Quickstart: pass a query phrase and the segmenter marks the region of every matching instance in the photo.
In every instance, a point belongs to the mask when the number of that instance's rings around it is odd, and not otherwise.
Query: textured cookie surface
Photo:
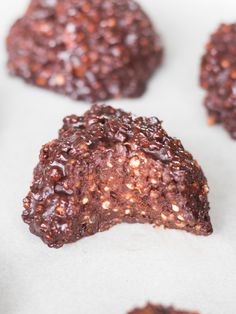
[[[59,138],[43,146],[40,155],[40,160],[34,171],[34,177],[30,192],[24,201],[23,219],[30,227],[31,232],[41,237],[44,242],[53,247],[59,247],[66,243],[72,242],[100,231],[108,230],[111,226],[124,222],[131,223],[149,223],[155,226],[163,225],[167,228],[182,229],[198,235],[208,235],[213,231],[208,213],[209,207],[207,198],[208,190],[207,181],[200,167],[191,154],[185,151],[180,141],[169,137],[162,127],[160,121],[156,118],[134,118],[131,114],[109,107],[95,105],[81,117],[73,115],[64,119],[64,124],[59,133]]]
[[[132,0],[32,0],[30,5],[23,17],[16,21],[10,31],[7,41],[7,45],[9,57],[8,66],[11,73],[21,77],[28,82],[69,96],[75,99],[90,101],[97,101],[111,98],[130,97],[137,97],[143,94],[146,88],[147,82],[161,61],[162,57],[162,49],[159,36],[155,31],[151,22],[139,5]]]
[[[148,304],[145,308],[141,309],[136,309],[128,313],[129,314],[199,314],[196,312],[192,312],[180,310],[177,310],[172,307],[164,307],[160,305],[154,305]]]
[[[236,24],[222,24],[211,37],[209,42],[206,47],[206,51],[202,59],[201,70],[201,84],[203,88],[207,90],[207,95],[205,99],[205,105],[209,114],[209,124],[222,123],[226,129],[235,140],[236,138]]]

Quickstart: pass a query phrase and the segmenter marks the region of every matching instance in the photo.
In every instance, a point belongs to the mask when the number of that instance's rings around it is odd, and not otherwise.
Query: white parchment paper
[[[124,314],[136,305],[140,306],[149,301],[166,304],[174,304],[181,308],[200,310],[202,314],[236,314],[236,144],[221,127],[207,127],[206,116],[202,103],[203,93],[198,86],[198,70],[200,57],[209,34],[213,31],[220,22],[236,21],[236,2],[232,0],[139,0],[157,26],[162,36],[166,51],[164,64],[151,81],[147,92],[141,99],[131,100],[109,101],[108,103],[132,112],[137,115],[156,116],[164,121],[164,126],[172,136],[180,137],[185,147],[190,150],[202,166],[209,181],[210,189],[211,215],[215,233],[208,238],[194,236],[181,231],[155,230],[151,226],[135,225],[120,225],[108,231],[83,240],[58,250],[50,249],[37,238],[29,233],[28,228],[21,220],[22,200],[28,191],[32,176],[32,171],[37,162],[41,145],[56,137],[64,116],[71,114],[81,114],[88,109],[88,105],[25,84],[19,79],[9,77],[5,68],[6,56],[4,41],[10,25],[22,14],[28,2],[27,0],[0,0],[0,7],[0,167],[0,314]]]

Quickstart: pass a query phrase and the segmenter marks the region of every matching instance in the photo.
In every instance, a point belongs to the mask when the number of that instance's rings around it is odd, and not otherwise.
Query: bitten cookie
[[[23,220],[30,226],[30,231],[39,237],[51,247],[60,247],[64,244],[76,241],[82,238],[110,228],[114,225],[124,222],[131,223],[147,223],[157,226],[184,230],[199,235],[208,235],[212,233],[212,227],[209,215],[209,204],[207,199],[208,189],[207,181],[199,165],[183,147],[179,140],[169,137],[162,127],[160,121],[156,118],[134,117],[129,113],[109,107],[95,105],[82,116],[73,115],[65,118],[64,123],[58,138],[44,145],[40,153],[40,160],[34,171],[34,179],[29,193],[24,202]]]
[[[94,101],[125,97],[138,97],[144,93],[149,79],[161,62],[163,49],[161,45],[159,36],[156,32],[150,20],[137,3],[132,0],[33,0],[23,17],[14,24],[7,39],[7,45],[9,58],[8,65],[10,73],[21,77],[28,82],[72,97],[79,100]]]
[[[202,59],[201,68],[201,75],[200,77],[201,85],[207,92],[205,100],[205,105],[208,111],[209,119],[209,124],[222,123],[233,139],[236,139],[236,24],[222,24],[215,33],[212,34],[209,42],[206,46],[206,51]]]

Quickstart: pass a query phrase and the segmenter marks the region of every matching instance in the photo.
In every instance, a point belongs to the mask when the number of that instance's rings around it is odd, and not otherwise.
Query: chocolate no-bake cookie
[[[206,51],[202,59],[201,68],[201,86],[208,91],[205,100],[205,105],[208,111],[209,117],[209,124],[222,123],[233,138],[236,139],[236,24],[222,24],[211,37],[209,42],[206,47]]]
[[[9,57],[8,66],[11,73],[21,77],[28,82],[72,97],[79,100],[94,101],[124,97],[137,97],[143,94],[146,88],[148,80],[161,62],[163,52],[159,36],[155,31],[151,21],[136,2],[132,0],[32,0],[28,9],[22,18],[16,21],[10,31],[7,41],[7,45]]]
[[[149,304],[144,308],[136,309],[128,313],[129,314],[199,314],[196,312],[192,312],[180,310],[177,310],[172,307],[164,307],[160,305],[153,305]]]
[[[124,222],[131,223],[148,223],[158,226],[162,225],[166,227],[184,230],[199,235],[208,235],[213,232],[209,215],[209,204],[207,199],[208,189],[207,181],[199,165],[183,147],[179,140],[169,137],[162,127],[160,121],[156,118],[134,118],[131,114],[109,107],[95,105],[82,116],[73,115],[65,118],[63,126],[59,133],[59,137],[43,146],[40,155],[40,161],[34,171],[34,177],[30,192],[24,201],[23,219],[30,227],[31,232],[38,236],[51,247],[61,247],[63,244],[76,241],[82,238],[108,229],[114,225]]]

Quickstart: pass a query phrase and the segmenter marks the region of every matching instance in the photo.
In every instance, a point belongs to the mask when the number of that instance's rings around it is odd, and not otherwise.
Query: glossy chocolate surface
[[[114,225],[124,222],[129,223],[148,223],[153,225],[184,230],[199,235],[209,235],[212,231],[209,214],[209,204],[207,199],[208,189],[207,181],[199,165],[183,147],[179,140],[169,137],[162,127],[160,121],[154,117],[150,118],[134,117],[129,113],[109,107],[95,105],[81,117],[74,115],[66,117],[58,138],[44,145],[40,153],[40,160],[34,171],[34,179],[29,193],[24,202],[23,220],[30,226],[31,232],[42,238],[43,241],[51,247],[59,247],[66,243],[74,242],[84,237],[108,229]]]
[[[204,103],[208,111],[209,117],[209,124],[222,123],[233,139],[236,139],[236,24],[222,24],[211,37],[210,40],[206,46],[206,51],[202,59],[201,70],[201,86],[208,91]]]
[[[7,45],[9,58],[8,65],[11,74],[19,76],[29,83],[58,92],[79,100],[94,101],[116,98],[141,96],[145,90],[149,79],[161,62],[163,52],[159,36],[155,31],[150,20],[137,3],[132,0],[33,0],[23,17],[17,20],[11,29],[7,41]]]

